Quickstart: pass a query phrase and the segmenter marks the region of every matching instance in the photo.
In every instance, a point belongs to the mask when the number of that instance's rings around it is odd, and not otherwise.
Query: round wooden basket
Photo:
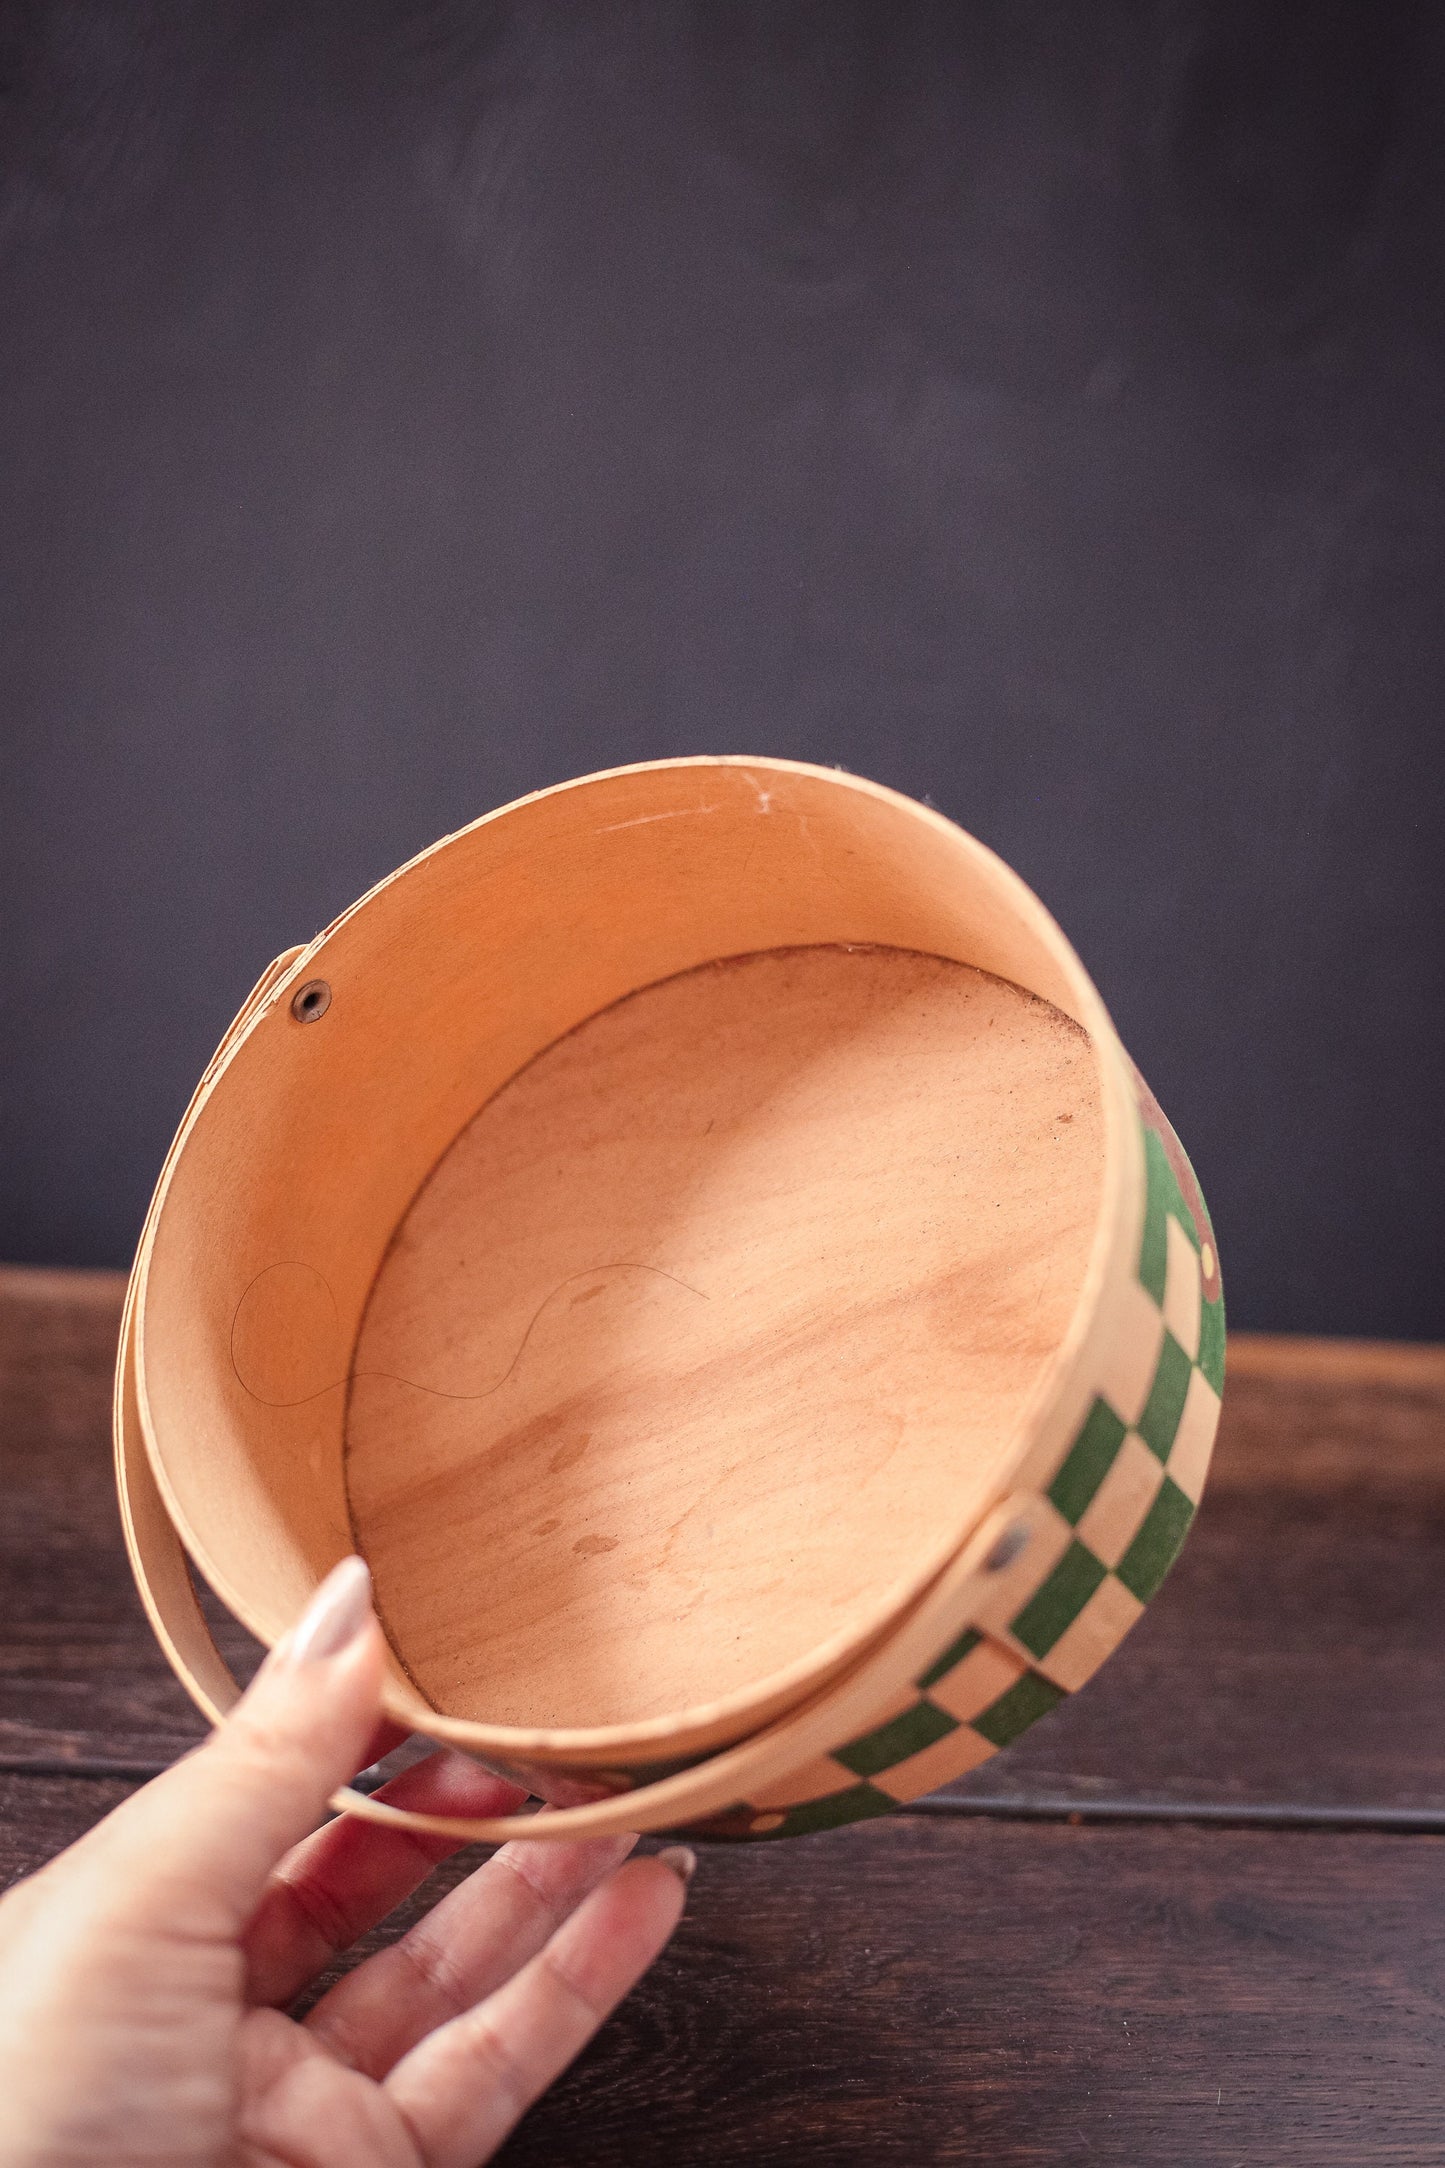
[[[742,758],[677,760],[600,774],[521,800],[432,847],[266,973],[206,1070],[162,1173],[133,1269],[116,1380],[117,1469],[131,1558],[153,1622],[182,1681],[214,1718],[237,1694],[200,1614],[192,1566],[262,1641],[274,1644],[339,1556],[367,1556],[391,1653],[388,1714],[517,1778],[553,1811],[470,1823],[416,1815],[346,1792],[350,1811],[485,1838],[636,1828],[753,1837],[805,1832],[885,1810],[968,1770],[1085,1680],[1138,1616],[1179,1548],[1204,1480],[1218,1415],[1225,1330],[1212,1232],[1193,1174],[1077,959],[1042,905],[996,857],[933,811],[863,780],[794,763]]]

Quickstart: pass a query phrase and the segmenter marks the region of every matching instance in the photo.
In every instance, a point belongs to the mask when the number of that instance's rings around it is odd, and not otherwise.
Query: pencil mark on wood
[[[329,1393],[363,1380],[391,1382],[439,1400],[467,1403],[489,1399],[502,1389],[515,1375],[538,1324],[570,1286],[601,1273],[641,1272],[666,1280],[701,1300],[708,1300],[707,1293],[663,1268],[635,1261],[623,1261],[584,1268],[561,1281],[536,1308],[506,1369],[493,1384],[473,1392],[450,1391],[395,1371],[373,1367],[350,1370],[310,1392],[291,1397],[266,1395],[245,1375],[236,1351],[237,1334],[246,1299],[268,1274],[290,1267],[310,1273],[314,1269],[298,1260],[280,1260],[256,1273],[243,1291],[232,1318],[229,1344],[230,1366],[243,1391],[258,1404],[276,1408],[292,1408],[311,1404]],[[572,1307],[606,1290],[599,1286],[574,1299]],[[323,1275],[314,1274],[330,1295],[334,1309],[334,1296]]]

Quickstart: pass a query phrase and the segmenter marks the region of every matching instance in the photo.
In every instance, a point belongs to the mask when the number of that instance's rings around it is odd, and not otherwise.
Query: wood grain
[[[1235,1341],[1216,1476],[1183,1560],[1146,1619],[1097,1681],[959,1792],[887,1821],[781,1845],[705,1851],[675,1947],[503,2153],[515,2167],[562,2158],[583,2168],[964,2164],[1296,2168],[1434,2168],[1441,2109],[1439,1983],[1445,1964],[1445,1852],[1435,1836],[1168,1825],[1139,1815],[1354,1807],[1363,1815],[1432,1800],[1445,1826],[1445,1730],[1436,1714],[1445,1637],[1438,1598],[1445,1561],[1445,1350],[1256,1340]],[[0,1882],[35,1868],[128,1793],[128,1783],[42,1773],[47,1761],[165,1760],[201,1730],[164,1667],[130,1591],[112,1501],[106,1434],[109,1374],[122,1289],[117,1276],[0,1272],[0,1424],[8,1507],[0,1528],[0,1756]],[[419,1909],[414,1900],[357,1953],[385,1940]],[[467,1871],[469,1853],[434,1877],[433,1894]],[[1089,1816],[1121,1809],[1136,1819],[1100,1827]]]
[[[1040,901],[985,847],[920,803],[808,763],[726,755],[641,763],[531,794],[443,839],[373,889],[255,994],[202,1078],[166,1162],[136,1257],[123,1516],[138,1584],[177,1674],[212,1715],[231,1693],[187,1586],[180,1546],[253,1633],[274,1642],[371,1515],[397,1537],[379,1576],[397,1650],[382,1687],[387,1714],[532,1779],[546,1767],[545,1794],[755,1736],[754,1783],[878,1723],[902,1688],[973,1620],[979,1507],[1008,1481],[1041,1498],[1097,1388],[1128,1413],[1159,1344],[1160,1313],[1135,1278],[1143,1164],[1134,1146],[1140,1087],[1096,990]],[[999,1015],[958,1033],[944,1069],[908,1037],[852,1058],[910,1006],[844,986],[811,1007],[803,1036],[741,999],[730,1029],[686,1015],[619,1078],[580,1076],[513,1132],[442,1235],[410,1246],[411,1283],[386,1360],[351,1369],[363,1313],[401,1222],[480,1108],[528,1095],[522,1073],[562,1039],[594,1046],[616,1004],[713,965],[824,946],[850,975],[911,951],[1017,984],[1080,1027],[1101,1105],[1093,1157],[1085,1103],[1051,1058],[1008,1062]],[[429,1703],[402,1665],[433,1634],[443,1663],[469,1663],[522,1722],[503,1723]],[[736,1800],[745,1773],[717,1758],[627,1809],[643,1828],[671,1827]],[[1101,1595],[1058,1663],[1060,1684],[1076,1684],[1116,1642],[1138,1605]],[[344,1482],[345,1410],[390,1393],[355,1502]],[[574,1147],[618,1116],[635,1127],[611,1171]],[[667,1135],[709,1053],[712,1122]],[[435,1432],[474,1463],[459,1484],[410,1448]],[[877,1669],[849,1669],[858,1705],[816,1700],[871,1643]],[[1218,1424],[1213,1391],[1194,1402],[1196,1463]],[[322,980],[329,997],[305,1016],[290,997],[301,980]],[[502,1270],[469,1302],[467,1265],[495,1256]],[[488,1192],[512,1191],[495,1245]]]
[[[923,2168],[923,2164],[1204,2168],[1437,2168],[1441,2104],[1439,1984],[1445,1965],[1445,1845],[1437,1838],[949,1821],[910,1816],[786,1844],[705,1853],[674,1945],[575,2067],[533,2112],[499,2158],[511,2168],[566,2161],[570,2168]],[[0,1777],[0,1879],[38,1863],[124,1795],[124,1785]],[[415,1898],[355,1953],[366,1955],[419,1913]],[[431,1896],[454,1884],[476,1858],[453,1860],[427,1885]]]
[[[114,1762],[144,1768],[162,1767],[202,1737],[206,1726],[165,1664],[134,1589],[120,1531],[110,1449],[111,1383],[125,1282],[122,1274],[0,1267],[0,1458],[7,1496],[0,1536],[0,1766]],[[208,1608],[232,1664],[246,1676],[258,1653],[249,1636],[208,1599]]]
[[[417,1195],[382,1264],[357,1341],[347,1429],[348,1497],[394,1644],[426,1698],[446,1713],[513,1725],[622,1725],[725,1703],[737,1736],[826,1678],[944,1558],[984,1505],[1040,1373],[1062,1338],[1079,1297],[1103,1193],[1103,1114],[1092,1046],[1079,1028],[1049,1005],[967,966],[898,949],[819,946],[731,958],[650,986],[591,1018],[529,1063],[460,1134]]]
[[[1441,2097],[1439,1987],[1445,1951],[1441,1840],[945,1823],[911,1819],[861,1830],[834,1848],[826,1836],[772,1849],[761,1864],[709,1853],[702,1861],[676,1948],[500,2157],[514,2168],[564,2159],[579,2168],[685,2161],[692,2168],[876,2168],[885,2163],[1034,2168],[1093,2163],[1176,2168],[1329,2168],[1438,2163]]]
[[[1445,1351],[1360,1343],[1276,1342],[1236,1335],[1213,1479],[1183,1557],[1143,1621],[1095,1681],[1009,1750],[945,1796],[963,1807],[1095,1812],[1151,1804],[1161,1809],[1425,1810],[1445,1817],[1445,1709],[1437,1687],[1445,1646],[1438,1591],[1445,1582]],[[0,1528],[0,1760],[9,1765],[106,1762],[161,1767],[205,1728],[166,1669],[136,1600],[121,1546],[108,1456],[109,1385],[123,1285],[119,1276],[32,1272],[0,1270],[0,1439],[9,1503]],[[255,1647],[231,1625],[227,1652],[244,1667]]]
[[[136,1781],[117,1778],[95,1779],[70,1774],[0,1771],[0,1892],[37,1869],[74,1841],[137,1788]]]

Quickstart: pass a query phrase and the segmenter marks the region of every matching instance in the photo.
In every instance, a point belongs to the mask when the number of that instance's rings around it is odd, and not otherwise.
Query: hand
[[[658,1955],[679,1917],[693,1856],[682,1848],[622,1865],[635,1839],[509,1843],[441,1901],[415,1928],[331,1987],[301,2024],[281,2011],[333,1956],[382,1918],[457,1845],[339,1817],[311,1835],[332,1791],[399,1736],[378,1723],[384,1650],[362,1561],[338,1565],[221,1730],[0,1902],[0,2163],[5,2168],[203,2168],[477,2168]],[[461,1757],[438,1753],[386,1786],[385,1797],[435,1813],[487,1815],[512,1811],[522,1795]]]

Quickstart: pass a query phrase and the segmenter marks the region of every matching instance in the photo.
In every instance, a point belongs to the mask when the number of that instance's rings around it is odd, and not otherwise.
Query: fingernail
[[[292,1632],[285,1650],[285,1660],[294,1665],[336,1657],[352,1643],[371,1616],[371,1576],[365,1560],[353,1555],[340,1562],[323,1581]]]
[[[685,1886],[690,1881],[696,1869],[697,1861],[695,1852],[688,1846],[674,1845],[662,1849],[654,1856],[674,1873]]]

